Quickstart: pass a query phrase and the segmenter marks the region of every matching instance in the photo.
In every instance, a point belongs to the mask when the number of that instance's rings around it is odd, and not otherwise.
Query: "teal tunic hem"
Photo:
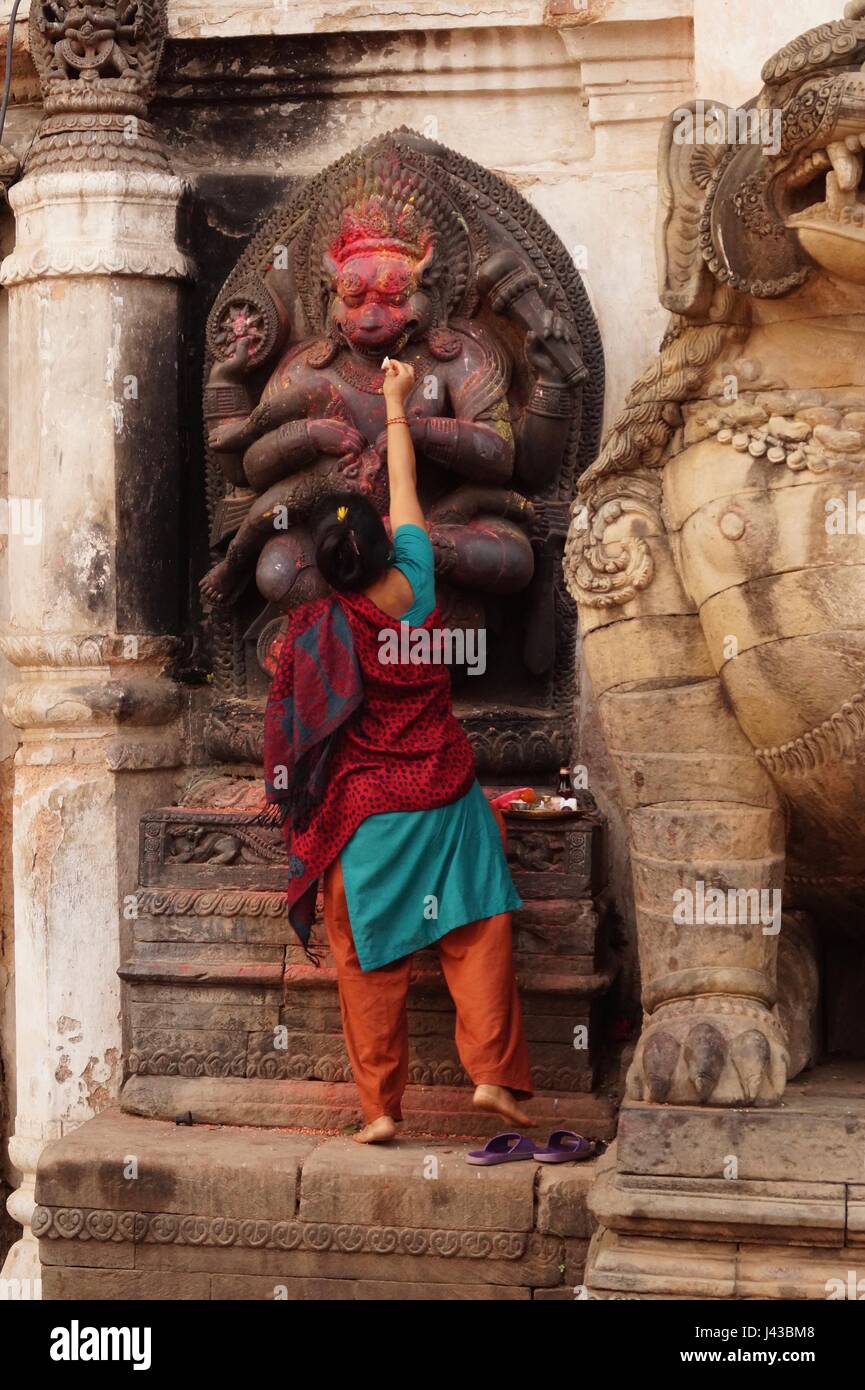
[[[377,814],[366,818],[342,851],[343,880],[355,949],[363,972],[373,970],[433,944],[455,928],[502,913],[518,910],[523,905],[511,878],[497,823],[478,782],[458,801],[434,810]]]

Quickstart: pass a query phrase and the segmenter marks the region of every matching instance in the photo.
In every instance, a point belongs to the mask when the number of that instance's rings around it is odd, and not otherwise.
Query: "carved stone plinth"
[[[319,969],[310,965],[286,921],[284,833],[261,806],[215,809],[181,805],[147,814],[141,824],[141,868],[132,954],[119,971],[128,984],[131,1039],[123,1104],[132,1111],[171,1118],[183,1110],[217,1122],[335,1126],[354,1120],[356,1097],[342,1035],[335,971],[328,954]],[[599,887],[600,822],[592,818],[549,825],[509,824],[508,858],[525,907],[514,916],[515,965],[522,996],[538,1113],[606,1137],[611,1133],[612,1113],[609,1103],[590,1097],[603,1045],[595,1036],[594,1005],[614,980],[618,961],[603,939],[592,895]],[[410,1000],[410,1127],[436,1133],[496,1132],[468,1109],[469,1085],[454,1048],[454,1012],[433,950],[416,954]],[[314,934],[324,943],[321,923]]]
[[[481,1170],[466,1165],[462,1149],[429,1138],[371,1150],[346,1139],[253,1129],[204,1130],[131,1117],[111,1110],[46,1150],[39,1169],[34,1230],[39,1239],[46,1299],[449,1299],[570,1299],[581,1281],[589,1228],[585,1202],[594,1163],[549,1171],[532,1162]],[[130,1153],[138,1160],[136,1181],[123,1178]]]
[[[787,1087],[781,1107],[742,1110],[627,1104],[622,1108],[617,1146],[606,1155],[589,1204],[600,1225],[592,1243],[586,1277],[589,1298],[839,1299],[862,1296],[850,1290],[849,1272],[857,1269],[865,1239],[865,1187],[861,1162],[865,1132],[865,1064],[847,1063],[822,1066]]]

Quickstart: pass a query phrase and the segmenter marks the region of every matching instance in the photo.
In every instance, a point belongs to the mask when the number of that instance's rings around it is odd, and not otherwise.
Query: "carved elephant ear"
[[[736,112],[720,103],[695,103],[675,111],[664,127],[661,146],[658,255],[661,300],[671,312],[697,320],[706,314],[716,284],[728,285],[745,295],[760,298],[780,297],[804,283],[815,266],[785,223],[772,196],[774,181],[783,166],[768,155],[765,144],[755,137],[768,114],[758,102]]]
[[[661,135],[659,155],[659,196],[657,250],[660,300],[674,314],[697,318],[707,313],[715,286],[701,248],[701,226],[707,213],[713,181],[727,148],[721,141],[708,138],[721,130],[728,108],[720,103],[694,102],[679,108],[668,118]]]
[[[715,187],[704,237],[703,252],[716,279],[747,295],[758,298],[776,298],[787,294],[805,283],[815,268],[795,232],[787,226],[776,205],[773,186],[779,172],[779,161],[769,158],[758,145],[744,145],[732,150],[726,157],[714,179]]]

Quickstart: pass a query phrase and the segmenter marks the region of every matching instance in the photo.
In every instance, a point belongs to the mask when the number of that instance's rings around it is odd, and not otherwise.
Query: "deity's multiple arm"
[[[501,250],[490,256],[480,269],[478,283],[494,311],[506,317],[525,334],[527,362],[535,375],[529,398],[515,420],[516,475],[528,491],[541,491],[555,479],[564,461],[571,429],[580,407],[580,389],[588,374],[582,358],[578,333],[571,323],[557,312],[548,291],[537,274],[514,250]]]
[[[552,531],[547,523],[536,526],[535,514],[524,496],[541,492],[558,476],[580,408],[579,388],[586,375],[575,330],[551,306],[536,273],[511,252],[492,255],[479,276],[493,308],[522,333],[532,382],[525,405],[515,411],[510,395],[513,363],[503,339],[480,320],[458,322],[428,342],[433,361],[405,403],[412,443],[420,462],[452,475],[461,507],[469,505],[469,515],[430,518],[439,574],[461,587],[489,593],[511,593],[529,586],[536,569],[545,576],[544,591],[550,588]],[[387,429],[367,443],[384,417],[382,401],[362,378],[363,365],[354,368],[363,408],[355,421],[344,394],[344,382],[331,347],[311,361],[307,342],[290,345],[257,405],[251,398],[250,348],[242,338],[228,361],[215,365],[206,390],[209,442],[239,500],[257,493],[225,555],[203,582],[205,596],[213,600],[231,596],[272,535],[275,510],[290,511],[320,463],[346,484],[380,489],[388,445]],[[420,387],[434,380],[437,414],[424,415]],[[548,668],[548,651],[532,657],[532,667]],[[386,506],[386,490],[378,498]]]
[[[336,455],[341,469],[353,462],[366,446],[366,440],[347,419],[310,417],[309,410],[317,407],[306,384],[289,376],[279,390],[264,397],[253,409],[246,386],[232,386],[228,389],[238,395],[229,397],[223,387],[224,403],[233,413],[209,416],[211,448],[219,455],[226,478],[236,485],[247,486],[260,495],[280,480],[290,476],[317,462],[324,455]],[[218,366],[211,375],[207,390],[213,392],[221,388],[213,384]],[[241,410],[245,404],[247,408],[243,414],[234,413],[235,406]],[[219,406],[219,397],[213,396],[213,406]]]
[[[539,376],[535,382],[528,401],[515,425],[516,469],[521,484],[531,491],[540,491],[554,481],[562,467],[574,421],[578,414],[580,405],[579,394],[575,389]]]
[[[223,475],[230,487],[242,487],[246,485],[242,464],[242,455],[235,447],[216,448],[214,437],[232,438],[233,432],[242,429],[253,409],[254,404],[248,381],[248,340],[244,338],[239,341],[233,355],[226,361],[219,360],[213,365],[204,390],[203,409],[205,424],[214,451],[219,453]]]
[[[429,461],[473,481],[485,483],[507,483],[512,476],[514,463],[513,435],[507,418],[494,425],[485,421],[437,416],[412,421],[411,432],[416,449]]]

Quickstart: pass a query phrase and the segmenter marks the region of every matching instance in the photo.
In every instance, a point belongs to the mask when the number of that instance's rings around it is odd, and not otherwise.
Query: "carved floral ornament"
[[[25,633],[8,629],[0,637],[0,651],[11,664],[24,669],[62,668],[66,669],[128,666],[138,670],[155,667],[160,670],[178,650],[180,640],[175,637],[129,634],[67,634]]]
[[[167,160],[154,127],[145,119],[165,41],[165,0],[31,0],[29,32],[30,52],[40,80],[45,114],[26,164],[28,172],[59,166],[83,169],[112,165],[122,169],[167,169]]]
[[[652,581],[655,563],[642,531],[658,532],[659,524],[657,509],[648,498],[631,488],[627,493],[619,488],[613,496],[593,502],[589,509],[578,503],[574,506],[575,529],[568,556],[580,602],[589,607],[602,608],[624,604],[630,601]]]
[[[528,1255],[549,1264],[561,1261],[561,1242],[553,1237],[529,1233],[406,1228],[295,1221],[246,1220],[224,1217],[41,1206],[35,1210],[32,1229],[37,1238],[104,1242],[128,1242],[169,1245],[263,1248],[288,1251],[305,1250],[320,1252],[427,1255],[449,1258],[488,1259],[516,1261]]]
[[[280,1080],[317,1080],[334,1083],[352,1083],[352,1073],[347,1058],[310,1053],[287,1054],[283,1051],[266,1053],[252,1061],[248,1060],[245,1053],[226,1058],[218,1053],[205,1054],[191,1049],[158,1050],[136,1049],[129,1054],[129,1073],[137,1076],[226,1077],[247,1077],[265,1081]],[[412,1085],[467,1086],[471,1084],[467,1075],[457,1063],[445,1062],[413,1062],[409,1068],[409,1080]],[[578,1092],[583,1073],[576,1067],[532,1066],[532,1080],[538,1090]]]
[[[216,358],[221,361],[230,361],[239,340],[248,340],[250,358],[265,360],[273,350],[283,327],[273,299],[259,292],[254,287],[245,293],[240,288],[222,302],[210,326],[212,347]]]

